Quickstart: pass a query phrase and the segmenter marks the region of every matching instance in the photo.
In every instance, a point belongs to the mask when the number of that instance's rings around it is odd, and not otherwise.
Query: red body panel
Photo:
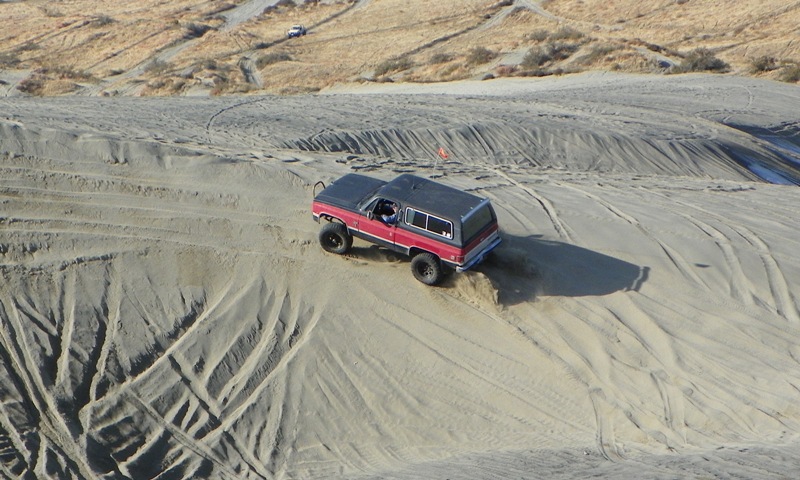
[[[371,220],[356,212],[314,201],[312,205],[312,213],[316,219],[327,216],[341,220],[353,234],[375,240],[385,244],[391,244],[395,250],[408,254],[413,250],[417,249],[435,254],[443,261],[455,266],[461,266],[472,250],[480,246],[485,240],[498,231],[498,227],[495,223],[492,228],[483,233],[463,249],[429,237],[419,233],[415,233],[412,228],[406,228],[386,225],[378,219]]]

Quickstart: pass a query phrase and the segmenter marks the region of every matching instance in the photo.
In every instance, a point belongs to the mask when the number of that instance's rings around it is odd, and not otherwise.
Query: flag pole
[[[437,153],[437,157],[434,164],[432,175],[433,176],[435,175],[435,171],[438,164],[438,160],[441,156],[442,159],[447,159],[449,156],[446,152],[443,147],[440,147]]]

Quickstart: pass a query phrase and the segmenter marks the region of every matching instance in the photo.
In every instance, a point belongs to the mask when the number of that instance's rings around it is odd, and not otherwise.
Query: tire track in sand
[[[777,313],[785,318],[789,321],[796,324],[800,323],[800,314],[787,281],[780,268],[777,262],[766,243],[758,236],[744,226],[737,226],[733,229],[756,249],[763,263],[772,295],[775,301]]]
[[[679,205],[702,213],[725,225],[746,241],[758,254],[764,267],[770,291],[777,313],[792,323],[800,323],[800,312],[793,294],[784,274],[766,242],[765,242],[751,230],[743,225],[732,222],[728,219],[700,207],[678,201]],[[732,281],[739,284],[736,288],[740,290],[747,287],[747,277],[733,249],[730,239],[724,236],[720,231],[701,221],[695,216],[681,213],[682,216],[703,230],[703,226],[712,231],[712,235],[723,250],[734,274]],[[751,305],[755,296],[748,288],[750,302],[745,304]]]
[[[686,209],[690,209],[703,214],[725,225],[751,245],[759,256],[764,266],[771,294],[778,314],[782,316],[792,323],[800,323],[800,310],[784,274],[769,247],[763,240],[748,228],[743,225],[732,222],[730,219],[698,206],[670,198],[670,201]],[[755,296],[748,286],[747,277],[733,248],[731,240],[720,231],[699,219],[684,212],[676,212],[713,238],[722,251],[733,273],[731,281],[734,295],[743,295],[747,298],[743,300],[746,305],[752,305]],[[664,194],[652,193],[667,198]]]
[[[43,438],[49,440],[50,446],[43,440],[40,446],[42,451],[39,460],[46,461],[48,447],[62,452],[63,458],[85,478],[90,479],[96,478],[86,461],[81,449],[72,434],[69,427],[59,412],[56,402],[45,385],[37,364],[30,355],[31,349],[25,337],[19,310],[16,301],[5,292],[0,295],[0,304],[4,305],[3,311],[6,315],[0,323],[0,341],[10,364],[6,367],[14,372],[19,381],[20,393],[27,398],[26,404],[29,409],[33,409]],[[41,462],[33,466],[33,470],[44,468]]]
[[[574,243],[572,235],[569,230],[560,219],[554,206],[547,198],[539,194],[534,190],[520,182],[515,180],[509,175],[498,168],[483,167],[488,171],[504,179],[521,190],[534,199],[541,205],[554,228],[562,239],[570,243]]]
[[[713,239],[721,251],[730,272],[729,282],[731,296],[738,301],[747,306],[754,306],[754,294],[750,286],[746,275],[733,246],[731,239],[718,229],[703,221],[684,213],[680,213],[685,219],[694,225],[704,233]]]
[[[624,212],[611,203],[596,195],[571,185],[557,183],[558,186],[576,191],[595,201],[617,217],[623,220],[636,228],[649,239],[658,244],[672,264],[674,265],[683,276],[695,284],[700,286],[706,291],[710,292],[711,290],[707,283],[700,278],[691,266],[689,262],[678,252],[649,231],[635,218]]]

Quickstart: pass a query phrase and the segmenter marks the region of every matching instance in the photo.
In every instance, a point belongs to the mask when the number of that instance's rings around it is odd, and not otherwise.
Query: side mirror
[[[375,216],[373,212],[372,211],[368,211],[367,214],[367,218],[370,220],[374,220]]]

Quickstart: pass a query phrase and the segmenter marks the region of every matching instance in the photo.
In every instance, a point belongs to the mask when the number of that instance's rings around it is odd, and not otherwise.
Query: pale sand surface
[[[795,478],[800,466],[800,189],[760,181],[757,175],[788,184],[798,180],[800,93],[796,86],[734,77],[585,75],[560,79],[332,89],[318,96],[198,98],[5,98],[0,105],[0,476],[10,478],[375,478]],[[415,172],[487,196],[495,204],[505,242],[491,262],[431,289],[414,280],[407,261],[357,240],[352,255],[341,258],[321,251],[309,209],[314,185],[356,170],[388,180],[399,172]],[[448,161],[435,160],[440,145],[451,153]]]

